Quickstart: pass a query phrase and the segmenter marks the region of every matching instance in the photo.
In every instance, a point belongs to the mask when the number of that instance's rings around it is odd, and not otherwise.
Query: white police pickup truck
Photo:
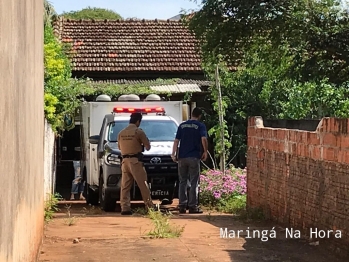
[[[134,112],[140,112],[144,115],[140,127],[144,130],[151,143],[151,150],[144,152],[143,162],[148,175],[148,181],[151,192],[152,198],[160,200],[165,204],[170,204],[174,198],[178,198],[178,164],[171,159],[172,147],[175,137],[178,125],[182,122],[182,116],[183,105],[181,101],[163,101],[159,100],[155,101],[146,101],[135,100],[110,102],[108,97],[102,96],[102,98],[107,98],[107,102],[99,101],[86,103],[82,108],[82,133],[84,156],[82,163],[83,177],[86,182],[85,187],[85,195],[87,203],[94,205],[100,204],[105,211],[114,211],[116,207],[116,202],[120,200],[121,169],[120,166],[120,152],[117,139],[119,132],[129,124],[130,114]],[[137,201],[142,200],[140,191],[135,181],[131,193],[131,201]]]

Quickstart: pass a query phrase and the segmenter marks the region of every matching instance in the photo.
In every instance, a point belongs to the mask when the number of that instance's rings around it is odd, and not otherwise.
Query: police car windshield
[[[143,119],[141,123],[140,127],[146,134],[150,141],[174,141],[177,130],[177,126],[174,121],[168,120],[149,120]],[[108,142],[117,142],[117,138],[120,131],[129,125],[129,121],[124,120],[122,121],[116,121],[110,125],[108,136]]]

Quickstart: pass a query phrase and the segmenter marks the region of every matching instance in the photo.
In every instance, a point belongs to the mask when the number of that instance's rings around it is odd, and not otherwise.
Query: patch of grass
[[[62,200],[62,196],[60,194],[56,193],[54,194],[49,194],[49,197],[47,201],[45,201],[44,214],[45,223],[46,222],[50,222],[53,218],[55,212],[59,211],[58,206],[59,201]]]
[[[246,195],[232,195],[231,197],[219,199],[213,205],[211,201],[205,208],[209,210],[209,214],[206,216],[209,221],[215,219],[210,216],[210,212],[214,211],[236,215],[238,219],[247,220],[265,220],[266,218],[262,209],[260,208],[253,208],[247,209],[246,204]]]
[[[181,236],[183,232],[185,227],[181,227],[177,225],[173,225],[170,223],[170,219],[171,215],[167,214],[164,214],[159,211],[155,211],[150,209],[148,212],[148,216],[151,220],[153,222],[154,228],[146,234],[151,238],[176,238]]]
[[[208,212],[218,211],[219,212],[225,213],[234,214],[238,215],[245,212],[246,208],[246,196],[244,195],[231,195],[231,196],[223,198],[214,201],[203,201],[203,204],[205,208]]]
[[[242,213],[246,210],[246,196],[244,195],[242,196],[233,196],[223,200],[219,202],[218,206],[217,207],[218,211],[224,212],[225,213],[229,213],[238,215]]]

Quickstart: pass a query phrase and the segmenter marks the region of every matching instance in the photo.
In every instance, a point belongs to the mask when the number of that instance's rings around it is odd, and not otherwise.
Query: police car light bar
[[[163,107],[147,108],[131,108],[115,107],[113,110],[114,113],[165,113],[165,111]]]

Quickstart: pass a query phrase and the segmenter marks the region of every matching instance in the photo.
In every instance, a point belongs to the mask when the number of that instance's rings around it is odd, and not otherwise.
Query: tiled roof
[[[155,86],[164,85],[160,82],[155,80],[130,80],[120,79],[117,79],[113,80],[101,80],[93,81],[97,83],[116,84],[128,84],[133,85],[140,84],[144,84],[148,86],[153,85],[151,86]],[[196,85],[200,87],[208,87],[213,85],[213,82],[204,80],[184,79],[177,79],[174,84],[181,85]]]
[[[190,32],[180,21],[136,20],[70,20],[61,18],[55,22],[55,30],[62,42],[72,44],[72,62],[74,71],[96,71],[119,72],[147,72],[151,71],[156,72],[202,72],[200,56],[197,52],[196,45],[196,39]]]

